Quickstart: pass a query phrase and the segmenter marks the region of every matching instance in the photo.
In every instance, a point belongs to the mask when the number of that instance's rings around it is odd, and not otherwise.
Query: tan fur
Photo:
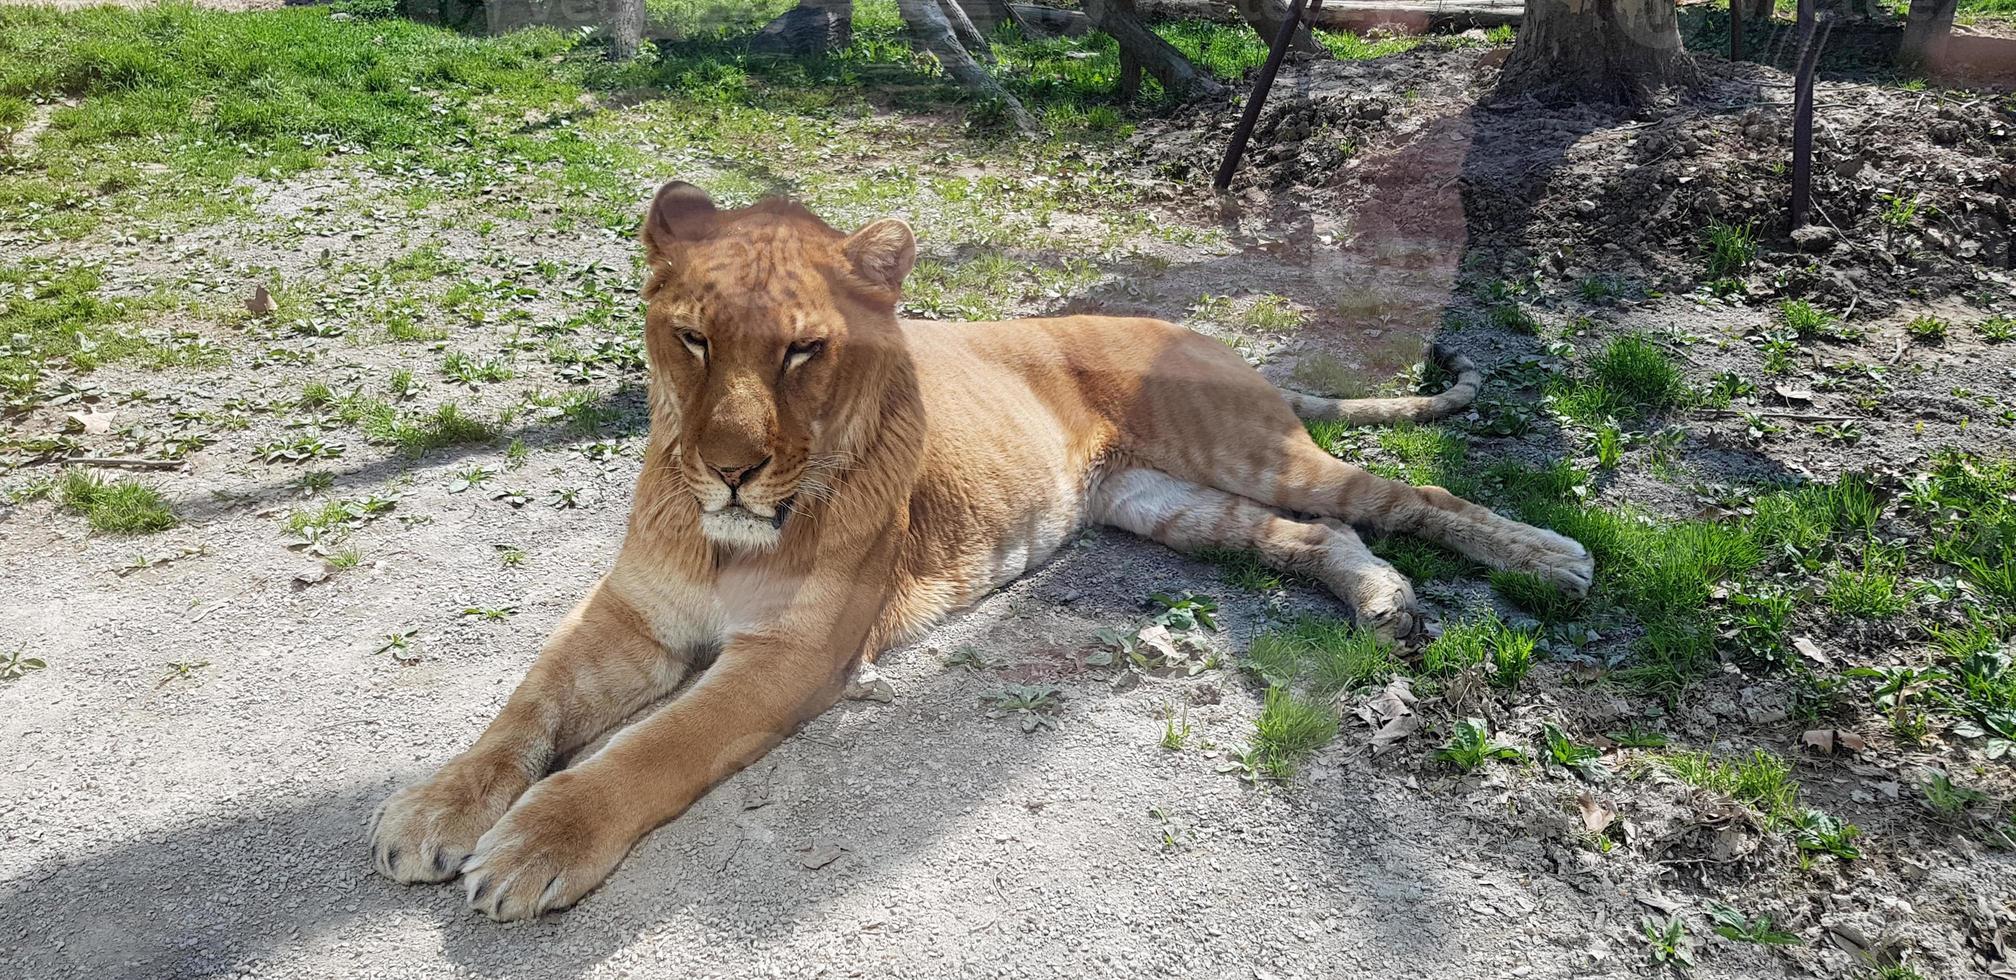
[[[382,806],[371,835],[378,870],[407,883],[462,877],[470,904],[497,919],[520,919],[571,904],[600,883],[636,842],[833,703],[856,665],[1035,566],[1087,523],[1113,525],[1185,550],[1236,546],[1324,582],[1376,630],[1398,637],[1417,625],[1409,582],[1367,549],[1351,526],[1423,535],[1493,567],[1528,571],[1580,592],[1594,569],[1581,545],[1432,489],[1386,480],[1332,458],[1311,442],[1291,408],[1342,418],[1425,417],[1467,403],[1481,379],[1463,363],[1453,395],[1381,401],[1368,409],[1277,391],[1221,343],[1159,320],[1082,317],[973,324],[898,321],[893,312],[916,249],[906,225],[882,220],[848,237],[784,201],[719,212],[696,188],[667,184],[645,219],[652,430],[625,540],[611,570],[558,629],[503,710],[472,748]],[[561,772],[553,768],[706,665],[678,695]]]

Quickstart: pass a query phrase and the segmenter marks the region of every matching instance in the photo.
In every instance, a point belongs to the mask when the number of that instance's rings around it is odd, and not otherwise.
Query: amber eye
[[[822,339],[812,339],[793,343],[787,348],[786,367],[795,367],[816,356],[824,350],[826,342]]]
[[[679,340],[697,357],[705,357],[708,342],[705,336],[696,331],[688,329],[679,331],[677,335]]]

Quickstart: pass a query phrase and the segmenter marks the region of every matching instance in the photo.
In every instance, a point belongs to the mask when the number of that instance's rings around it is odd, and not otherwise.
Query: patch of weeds
[[[1623,438],[1621,430],[1614,422],[1604,421],[1597,426],[1591,440],[1591,450],[1597,461],[1599,467],[1606,470],[1614,470],[1621,464],[1623,445]]]
[[[1983,792],[1954,784],[1946,772],[1937,770],[1927,770],[1927,779],[1920,787],[1929,809],[1943,820],[1956,821],[1965,816],[1969,808],[1988,801],[1989,797]]]
[[[473,388],[485,383],[495,383],[509,380],[515,375],[509,364],[500,359],[495,358],[478,363],[462,352],[450,352],[442,361],[440,367],[441,373],[453,382]]]
[[[1030,733],[1042,728],[1054,729],[1056,725],[1055,713],[1061,708],[1061,690],[1051,686],[1028,684],[1011,684],[1000,692],[982,699],[994,706],[986,715],[991,718],[1017,717],[1023,732]]]
[[[1599,782],[1609,775],[1609,769],[1601,760],[1601,751],[1593,746],[1575,744],[1563,729],[1549,722],[1543,724],[1543,738],[1547,749],[1549,761],[1573,772],[1582,779],[1591,782]]]
[[[1710,279],[1720,279],[1742,275],[1755,259],[1758,251],[1757,239],[1752,224],[1732,225],[1717,221],[1710,224],[1705,233],[1708,252],[1707,272]]]
[[[1487,722],[1480,718],[1466,718],[1456,722],[1449,738],[1436,753],[1436,759],[1449,763],[1466,772],[1472,771],[1489,761],[1498,760],[1520,763],[1525,761],[1525,754],[1515,746],[1494,739]]]
[[[1537,335],[1540,331],[1540,321],[1517,302],[1509,302],[1492,307],[1489,313],[1489,320],[1492,325],[1509,332],[1530,336]]]
[[[1983,341],[1991,343],[2004,343],[2016,339],[2016,317],[1997,315],[1984,320],[1975,327],[1976,331]]]
[[[1742,657],[1751,662],[1789,667],[1791,653],[1785,641],[1785,632],[1795,607],[1794,594],[1781,589],[1760,589],[1755,591],[1740,591],[1729,593],[1728,608],[1723,620],[1724,633]]]
[[[1337,732],[1338,718],[1326,705],[1301,698],[1282,686],[1269,686],[1263,709],[1257,721],[1252,747],[1259,773],[1278,781],[1285,781],[1292,776],[1297,766],[1311,754],[1334,739]]]
[[[266,463],[304,463],[312,460],[340,458],[347,448],[342,444],[329,441],[317,434],[301,433],[262,443],[254,449],[254,458]]]
[[[1647,945],[1649,960],[1653,966],[1682,970],[1691,969],[1693,965],[1694,942],[1688,934],[1682,917],[1676,914],[1665,920],[1650,916],[1641,918],[1641,933]]]
[[[1635,724],[1625,731],[1606,733],[1606,737],[1621,747],[1628,748],[1653,749],[1665,747],[1670,741],[1665,733],[1639,727]]]
[[[1710,902],[1708,913],[1715,932],[1722,937],[1735,941],[1770,946],[1802,945],[1798,936],[1775,927],[1773,917],[1767,913],[1760,913],[1753,918],[1730,906],[1717,902]]]
[[[376,442],[393,444],[404,455],[416,458],[436,449],[493,441],[499,433],[497,425],[464,414],[457,404],[450,402],[439,405],[433,413],[416,416],[402,416],[387,407],[363,419],[362,427],[367,437]]]
[[[1625,295],[1627,287],[1623,281],[1609,275],[1596,275],[1583,278],[1577,281],[1576,288],[1577,295],[1583,302],[1593,304],[1604,304]]]
[[[1942,318],[1928,314],[1915,317],[1905,325],[1905,329],[1907,334],[1917,341],[1928,344],[1942,344],[1948,337],[1950,330],[1950,323]]]
[[[1319,352],[1301,357],[1296,363],[1290,377],[1298,387],[1321,396],[1335,398],[1362,398],[1373,394],[1373,387],[1366,379],[1365,372],[1348,364],[1334,355]]]
[[[1286,297],[1271,294],[1256,297],[1241,314],[1240,319],[1243,324],[1254,329],[1280,332],[1298,328],[1307,322],[1307,314],[1295,308]]]
[[[108,481],[97,474],[85,470],[71,469],[64,473],[56,489],[57,500],[64,509],[85,517],[93,530],[115,534],[149,534],[178,526],[180,520],[157,489],[132,478]]]
[[[1192,733],[1192,726],[1187,717],[1187,705],[1181,711],[1180,722],[1176,712],[1170,712],[1165,715],[1163,731],[1158,742],[1161,748],[1174,752],[1181,751],[1186,745]]]

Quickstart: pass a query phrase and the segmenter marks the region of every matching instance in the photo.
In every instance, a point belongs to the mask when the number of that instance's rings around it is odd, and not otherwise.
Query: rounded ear
[[[681,181],[669,181],[658,190],[647,212],[642,231],[642,237],[650,258],[657,260],[682,245],[706,238],[712,233],[718,211],[705,191],[694,185]]]
[[[857,276],[876,289],[897,293],[916,259],[915,237],[907,223],[899,219],[886,218],[869,224],[844,240],[840,246]]]

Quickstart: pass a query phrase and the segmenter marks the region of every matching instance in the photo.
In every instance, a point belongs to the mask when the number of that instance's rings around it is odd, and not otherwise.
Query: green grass
[[[1493,685],[1508,689],[1516,687],[1533,664],[1536,638],[1530,631],[1513,627],[1503,622],[1493,612],[1481,616],[1446,623],[1442,633],[1422,651],[1422,672],[1432,675],[1449,675],[1477,665],[1489,665]]]
[[[117,534],[147,534],[169,529],[179,525],[179,519],[158,490],[131,478],[109,481],[90,471],[72,469],[65,472],[56,490],[57,499],[64,509],[85,517],[94,531]]]
[[[1923,481],[1912,487],[1908,498],[1931,525],[1934,558],[1959,570],[1974,587],[2004,603],[2016,602],[2016,460],[1989,459],[1950,448],[1938,453]]]
[[[1717,279],[1739,275],[1746,270],[1756,257],[1758,245],[1754,230],[1749,223],[1737,226],[1715,221],[1705,230],[1704,237],[1708,253],[1707,270],[1710,278]]]
[[[1633,334],[1616,338],[1585,363],[1579,375],[1557,379],[1548,386],[1556,408],[1567,417],[1592,427],[1610,418],[1633,418],[1683,405],[1690,397],[1684,375],[1662,348],[1645,335]]]
[[[1283,573],[1265,564],[1255,552],[1242,549],[1214,548],[1198,552],[1197,557],[1217,567],[1222,581],[1236,588],[1256,592],[1266,592],[1281,589],[1288,579]]]
[[[1543,623],[1554,624],[1568,622],[1580,617],[1584,604],[1582,598],[1565,591],[1538,576],[1526,573],[1500,570],[1490,572],[1489,580],[1494,590],[1513,605],[1531,614]]]
[[[1905,331],[1913,338],[1921,342],[1932,344],[1942,343],[1950,333],[1950,324],[1943,318],[1931,315],[1921,315],[1914,318],[1906,324]]]
[[[1887,552],[1872,545],[1865,550],[1860,568],[1838,566],[1829,572],[1821,597],[1832,610],[1843,615],[1868,619],[1889,619],[1908,611],[1911,602],[1902,589],[1899,569],[1903,562],[1902,555]]]
[[[1762,750],[1754,750],[1747,756],[1724,761],[1706,752],[1674,752],[1655,757],[1658,764],[1684,782],[1725,795],[1758,811],[1765,819],[1767,826],[1778,826],[1791,823],[1798,814],[1799,784],[1791,777],[1791,767],[1783,758]]]
[[[431,413],[403,414],[387,403],[376,399],[356,398],[346,404],[342,419],[359,427],[372,442],[392,444],[403,454],[416,458],[434,450],[459,445],[478,444],[495,440],[501,429],[494,423],[467,415],[453,402],[443,403]]]
[[[1805,340],[1817,338],[1827,332],[1836,321],[1832,315],[1803,300],[1787,300],[1780,305],[1779,314],[1786,327],[1794,332],[1799,339]]]
[[[1322,704],[1296,696],[1284,687],[1271,686],[1266,693],[1264,707],[1256,723],[1256,731],[1252,741],[1253,763],[1258,771],[1276,780],[1287,780],[1308,756],[1334,739],[1337,733],[1338,719],[1334,711]]]
[[[132,361],[156,368],[219,363],[227,358],[222,349],[195,336],[137,329],[132,322],[172,308],[174,304],[162,296],[114,297],[101,294],[102,281],[97,266],[60,260],[30,259],[19,264],[0,264],[0,397],[20,403],[33,392],[43,365],[54,360],[74,370],[87,371],[106,363]]]
[[[523,31],[496,38],[473,38],[399,19],[333,21],[325,8],[293,8],[242,15],[168,4],[136,10],[93,8],[67,13],[24,7],[0,8],[0,97],[66,97],[76,102],[57,109],[22,168],[0,177],[0,210],[24,214],[30,224],[76,235],[92,226],[100,214],[145,215],[164,210],[244,207],[244,199],[228,189],[242,175],[283,176],[313,168],[344,148],[363,152],[375,166],[404,162],[440,165],[444,148],[522,148],[545,138],[517,135],[525,112],[564,109],[581,92],[582,64],[550,65],[574,45],[570,39],[547,29]],[[164,164],[172,170],[165,179],[149,171]],[[85,211],[77,206],[95,196],[100,206]]]
[[[1255,637],[1249,647],[1245,665],[1271,686],[1306,685],[1319,698],[1327,699],[1339,693],[1388,680],[1399,667],[1391,644],[1348,621],[1321,617],[1304,617],[1285,627],[1273,628]]]

